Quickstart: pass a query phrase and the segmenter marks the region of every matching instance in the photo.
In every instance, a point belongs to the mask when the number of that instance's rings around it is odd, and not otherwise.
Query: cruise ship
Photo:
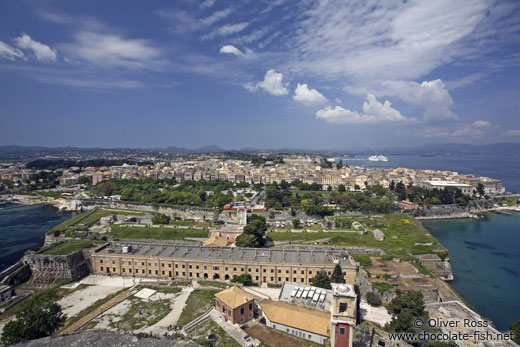
[[[368,160],[373,161],[386,161],[384,162],[388,161],[388,158],[386,156],[382,155],[373,155],[368,158]]]

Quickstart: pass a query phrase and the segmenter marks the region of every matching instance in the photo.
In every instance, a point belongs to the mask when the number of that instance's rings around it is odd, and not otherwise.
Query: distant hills
[[[125,156],[155,154],[161,153],[171,155],[215,153],[220,153],[232,155],[261,153],[265,152],[279,154],[322,154],[328,156],[333,156],[349,154],[354,155],[362,155],[378,153],[389,155],[480,155],[520,156],[520,143],[499,143],[479,145],[446,143],[448,144],[428,144],[407,148],[380,148],[349,150],[316,150],[284,148],[280,149],[259,149],[255,148],[225,149],[215,145],[211,145],[193,149],[173,146],[150,148],[94,148],[27,146],[18,146],[14,145],[0,146],[0,160],[20,160],[47,157],[70,158],[107,158],[119,156]]]

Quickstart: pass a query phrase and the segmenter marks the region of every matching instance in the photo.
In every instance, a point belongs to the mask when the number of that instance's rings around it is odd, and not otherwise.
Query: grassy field
[[[446,249],[440,245],[434,237],[417,226],[408,216],[401,214],[388,214],[378,218],[371,218],[368,216],[359,216],[335,217],[336,223],[341,225],[350,224],[354,221],[358,221],[362,224],[365,224],[369,230],[378,229],[384,232],[385,236],[384,241],[377,241],[370,230],[365,236],[354,232],[312,232],[294,233],[272,232],[268,234],[274,241],[288,241],[303,242],[331,238],[330,245],[347,246],[360,246],[381,248],[390,255],[401,258],[407,255],[412,255],[433,253],[433,249],[443,249],[446,254]],[[416,244],[432,243],[432,246],[420,245]]]
[[[221,290],[194,290],[190,295],[186,301],[186,305],[183,310],[179,319],[178,324],[183,326],[190,322],[196,318],[201,315],[211,307],[213,306],[214,302],[214,295]]]
[[[92,241],[88,240],[70,240],[63,242],[54,244],[48,247],[45,247],[41,249],[40,253],[44,254],[53,255],[67,255],[74,252],[87,248],[93,247],[95,245]]]
[[[116,225],[111,225],[111,232],[106,234],[107,236],[111,236],[115,239],[144,239],[167,240],[182,240],[186,238],[204,238],[208,236],[208,230],[190,229],[153,228],[151,227],[124,227]]]

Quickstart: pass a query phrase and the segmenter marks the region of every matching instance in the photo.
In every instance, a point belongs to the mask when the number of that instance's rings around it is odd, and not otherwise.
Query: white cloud
[[[233,11],[230,7],[225,9],[219,10],[208,16],[203,18],[197,18],[187,11],[181,10],[170,11],[162,10],[158,11],[159,16],[168,20],[171,22],[172,28],[171,28],[174,33],[182,33],[198,31],[211,26],[229,16]]]
[[[398,110],[391,107],[391,103],[387,100],[383,103],[379,102],[374,95],[368,94],[363,105],[363,113],[359,113],[356,111],[352,111],[339,106],[332,108],[330,106],[316,112],[316,117],[324,120],[330,123],[345,124],[367,124],[401,122],[415,122],[417,119],[404,117]]]
[[[353,2],[338,0],[316,2],[306,11],[295,32],[296,56],[287,64],[295,64],[300,68],[317,75],[335,79],[339,76],[348,77],[363,85],[385,80],[415,80],[431,72],[438,67],[457,58],[478,50],[472,36],[481,22],[485,20],[487,12],[492,8],[492,2],[485,0],[462,0],[458,1],[444,0],[431,1],[425,0],[406,2],[387,2],[375,1]]]
[[[302,84],[298,83],[296,88],[294,92],[293,99],[307,106],[324,103],[328,101],[326,97],[323,96],[320,92],[315,89],[308,88],[307,84]]]
[[[201,9],[212,7],[216,2],[216,0],[206,0],[204,1],[199,5]]]
[[[490,127],[492,124],[490,122],[481,120],[476,120],[472,125],[475,127],[480,127],[478,128],[486,127]]]
[[[23,33],[22,35],[14,39],[16,46],[21,49],[25,50],[29,50],[33,52],[36,58],[41,61],[55,61],[57,58],[57,54],[55,50],[51,48],[47,45],[41,43],[34,40],[27,34]]]
[[[508,136],[520,136],[520,129],[511,129],[513,130],[508,130],[504,132],[503,131],[503,135]]]
[[[98,32],[86,31],[81,31],[75,34],[75,42],[70,44],[65,44],[61,47],[71,57],[97,65],[107,67],[115,67],[158,69],[163,62],[161,59],[161,51],[153,45],[150,41],[143,39],[128,39],[116,34],[107,34]]]
[[[227,24],[219,27],[207,34],[202,36],[201,39],[204,40],[210,39],[219,36],[223,36],[221,37],[227,36],[241,32],[249,26],[249,22],[242,22],[238,23],[232,24]]]
[[[381,90],[377,93],[383,95],[396,96],[409,103],[424,107],[423,119],[426,121],[438,121],[453,120],[458,118],[456,114],[450,110],[453,105],[453,100],[442,80],[439,79],[431,81],[424,81],[420,83],[408,81],[383,81],[381,84]]]
[[[1,41],[0,42],[0,58],[4,58],[10,60],[15,60],[18,58],[24,58],[24,56],[23,52],[18,49],[7,44]]]
[[[234,46],[232,45],[225,45],[221,47],[219,52],[225,54],[231,54],[241,57],[245,56],[244,55],[244,53]]]
[[[249,82],[243,85],[248,91],[253,92],[261,88],[267,92],[271,94],[276,96],[280,96],[288,94],[287,84],[283,82],[283,74],[277,72],[273,69],[269,69],[266,73],[263,81],[257,83]]]

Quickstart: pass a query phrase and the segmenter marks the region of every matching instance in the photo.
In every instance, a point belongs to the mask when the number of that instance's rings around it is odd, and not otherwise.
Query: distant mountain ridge
[[[379,153],[390,155],[451,155],[455,154],[476,155],[487,155],[520,156],[520,143],[498,143],[478,145],[445,143],[446,144],[428,144],[407,148],[396,147],[390,148],[379,148],[348,150],[328,150],[292,149],[288,148],[276,149],[259,149],[253,148],[231,149],[224,149],[216,145],[210,145],[193,149],[173,146],[149,148],[104,148],[96,147],[92,148],[70,147],[21,146],[15,145],[0,146],[0,160],[17,160],[34,158],[51,157],[105,157],[117,155],[136,155],[165,153],[166,154],[199,154],[210,153],[241,154],[256,154],[264,152],[279,154],[320,154],[328,156],[337,156],[346,154],[361,155]]]

